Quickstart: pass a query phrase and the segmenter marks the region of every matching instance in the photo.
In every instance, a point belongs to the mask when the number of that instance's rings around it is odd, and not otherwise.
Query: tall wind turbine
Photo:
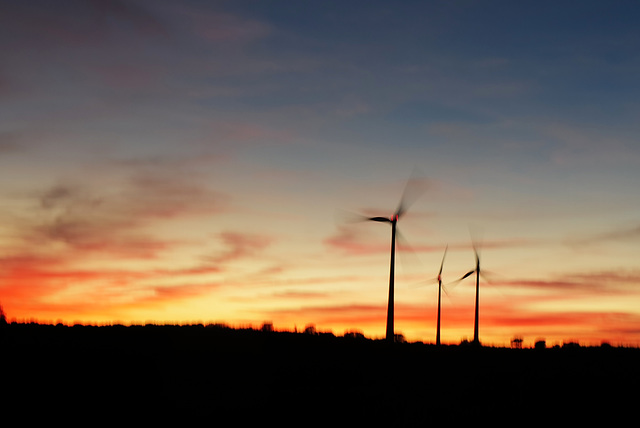
[[[459,279],[462,280],[468,277],[474,273],[476,274],[476,282],[475,305],[474,332],[473,345],[480,345],[479,338],[478,330],[479,316],[479,281],[481,273],[480,264],[480,260],[477,247],[474,242],[473,246],[475,255],[476,264],[475,269],[468,272]]]
[[[386,340],[392,343],[394,342],[394,287],[395,265],[396,234],[397,225],[398,221],[408,208],[425,189],[419,187],[415,177],[409,179],[406,185],[399,204],[395,212],[390,218],[384,217],[370,217],[366,220],[391,224],[391,255],[390,266],[389,287],[386,330]]]

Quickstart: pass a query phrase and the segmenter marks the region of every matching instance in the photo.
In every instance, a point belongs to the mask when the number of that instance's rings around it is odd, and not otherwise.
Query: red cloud
[[[331,294],[327,292],[296,291],[294,290],[289,290],[287,291],[273,293],[273,297],[279,299],[297,299],[295,300],[302,299],[315,299],[327,297]]]
[[[151,305],[156,305],[159,303],[165,303],[176,304],[179,300],[193,298],[211,292],[211,290],[220,286],[222,284],[215,282],[208,282],[206,283],[201,283],[191,284],[187,283],[180,285],[176,285],[161,287],[153,287],[148,291],[152,291],[149,296],[138,300],[132,304],[135,307],[141,307]]]
[[[269,311],[267,312],[268,316],[278,320],[297,320],[301,324],[312,323],[323,326],[344,325],[350,327],[359,328],[364,325],[368,325],[372,323],[376,324],[386,319],[386,305],[371,305],[349,304],[351,305],[329,306],[308,306],[291,309],[284,309]]]
[[[225,196],[179,174],[180,168],[162,169],[149,165],[135,165],[137,171],[103,189],[90,184],[97,179],[64,183],[30,194],[28,215],[15,220],[13,241],[7,241],[2,249],[0,280],[2,302],[8,313],[24,318],[41,317],[74,319],[101,316],[107,318],[129,307],[162,305],[178,299],[192,298],[217,286],[217,282],[191,283],[189,277],[216,274],[226,269],[225,264],[238,259],[258,256],[271,242],[269,237],[227,231],[220,234],[224,250],[215,257],[203,257],[200,264],[184,267],[149,266],[140,270],[113,267],[104,263],[141,259],[164,264],[163,253],[186,243],[154,236],[154,226],[169,220],[216,214],[222,210],[227,201]],[[154,282],[168,279],[183,285],[159,286]],[[101,260],[101,268],[87,268],[97,260]]]
[[[145,299],[158,303],[161,296],[192,296],[200,290],[199,286],[190,286],[188,279],[180,290],[154,289],[153,280],[170,278],[179,281],[192,276],[214,274],[224,269],[221,258],[216,264],[209,261],[190,267],[165,268],[149,267],[141,271],[114,267],[89,268],[99,259],[102,267],[106,263],[140,259],[161,262],[162,253],[186,243],[153,236],[153,226],[170,219],[214,214],[220,211],[224,196],[188,180],[159,170],[144,169],[116,185],[103,189],[76,182],[57,185],[29,195],[30,210],[26,216],[14,221],[14,235],[12,241],[5,241],[1,258],[0,287],[3,303],[8,312],[27,318],[57,313],[56,318],[72,314],[78,317],[91,310],[95,313],[108,313],[116,310],[124,301],[136,301],[142,303]],[[259,250],[262,244],[245,237],[225,235],[230,249],[226,257],[240,257]],[[147,292],[131,293],[132,288]],[[81,299],[84,303],[75,303],[73,299]]]
[[[86,268],[85,260],[93,260],[91,252],[100,250],[87,244],[97,242],[95,237],[84,238],[82,234],[65,236],[68,249],[46,255],[38,255],[29,247],[14,247],[14,256],[6,256],[0,259],[3,269],[0,273],[0,294],[7,312],[18,318],[57,318],[73,319],[118,318],[116,314],[139,308],[150,308],[176,301],[195,297],[219,286],[218,282],[205,281],[191,282],[190,277],[221,273],[225,268],[225,263],[239,259],[257,256],[272,241],[267,237],[242,233],[224,232],[221,237],[226,249],[221,255],[204,259],[203,263],[189,267],[150,267],[141,269],[95,268]],[[58,209],[62,202],[64,217],[80,210],[76,192],[60,188],[41,198],[41,204],[48,209]],[[130,231],[137,224],[102,222],[102,226],[110,226],[112,235],[122,234],[132,244]],[[114,249],[119,248],[112,236],[103,243],[109,250],[100,252],[117,260],[123,253],[114,254]],[[172,285],[158,286],[156,281],[171,279]],[[45,235],[50,240],[59,240],[61,235]],[[76,201],[71,209],[68,200]],[[140,247],[134,255],[140,256]]]
[[[260,235],[232,232],[224,232],[219,235],[221,239],[227,248],[227,250],[221,254],[210,258],[210,261],[216,263],[222,263],[248,257],[252,257],[258,254],[262,250],[269,246],[273,239]]]
[[[218,272],[218,268],[209,266],[198,266],[193,268],[175,269],[121,270],[111,268],[95,269],[78,269],[73,267],[73,260],[63,257],[20,256],[0,259],[3,269],[0,275],[0,292],[2,303],[9,314],[17,318],[47,318],[84,319],[98,317],[113,319],[115,314],[127,308],[156,306],[171,301],[175,303],[179,299],[191,298],[210,291],[217,283],[205,282],[189,283],[189,277],[205,275]],[[168,279],[183,281],[180,285],[161,286],[153,285],[156,280]],[[76,294],[73,290],[78,290],[80,294]]]

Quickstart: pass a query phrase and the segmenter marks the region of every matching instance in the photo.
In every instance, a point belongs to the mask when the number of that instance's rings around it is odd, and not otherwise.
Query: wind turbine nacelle
[[[391,223],[392,221],[391,219],[384,217],[373,217],[369,218],[370,221],[383,222]]]

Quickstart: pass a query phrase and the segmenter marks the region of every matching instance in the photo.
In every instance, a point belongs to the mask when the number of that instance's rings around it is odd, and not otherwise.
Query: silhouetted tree
[[[273,332],[273,326],[272,322],[264,322],[261,329],[264,332]]]
[[[518,336],[516,337],[514,337],[511,341],[511,347],[515,349],[522,349],[523,339],[522,337]]]
[[[541,339],[541,340],[536,341],[534,346],[536,350],[537,349],[546,349],[546,344],[545,340]]]
[[[6,315],[2,306],[1,304],[0,307],[0,325],[2,325],[3,326],[7,324],[6,317]]]

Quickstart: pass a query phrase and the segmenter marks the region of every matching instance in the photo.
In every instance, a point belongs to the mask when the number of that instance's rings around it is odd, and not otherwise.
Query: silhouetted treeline
[[[147,422],[204,422],[208,425],[285,421],[298,425],[348,423],[428,424],[445,416],[455,421],[501,420],[510,417],[522,417],[522,421],[571,415],[572,420],[586,413],[605,415],[610,423],[618,416],[630,415],[637,401],[635,387],[640,379],[640,350],[634,348],[580,347],[533,349],[479,348],[472,346],[437,346],[414,343],[391,344],[357,335],[307,334],[231,328],[219,325],[159,326],[64,326],[10,323],[0,328],[0,360],[3,371],[2,390],[9,393],[4,407],[8,412],[20,410],[22,417],[47,416],[47,422],[73,419],[89,413],[93,421],[130,422],[131,417]]]

